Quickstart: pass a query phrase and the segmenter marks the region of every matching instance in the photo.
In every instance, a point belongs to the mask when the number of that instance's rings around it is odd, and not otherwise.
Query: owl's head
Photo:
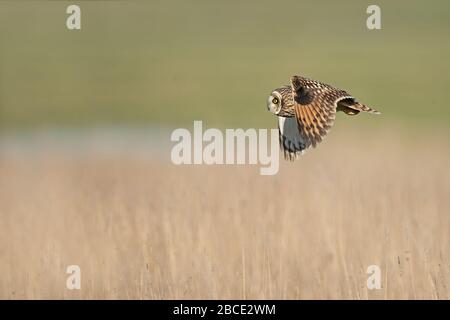
[[[268,110],[276,115],[278,115],[280,112],[282,108],[282,95],[276,90],[271,93],[267,100],[267,106]]]

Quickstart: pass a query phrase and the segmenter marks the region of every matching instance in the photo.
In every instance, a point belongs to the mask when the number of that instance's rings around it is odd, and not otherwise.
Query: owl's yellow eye
[[[273,98],[272,101],[273,104],[278,104],[279,102],[278,98]]]

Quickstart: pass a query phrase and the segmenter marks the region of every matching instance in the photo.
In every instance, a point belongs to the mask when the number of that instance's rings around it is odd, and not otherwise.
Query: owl
[[[307,148],[314,147],[323,140],[333,124],[335,119],[336,112],[341,111],[348,115],[356,115],[361,112],[367,112],[373,114],[379,114],[379,112],[365,105],[358,102],[355,98],[345,91],[335,88],[330,85],[299,76],[292,76],[290,80],[290,85],[283,86],[272,91],[267,101],[267,108],[278,117],[278,126],[279,130],[280,146],[284,153],[285,160],[296,160]]]

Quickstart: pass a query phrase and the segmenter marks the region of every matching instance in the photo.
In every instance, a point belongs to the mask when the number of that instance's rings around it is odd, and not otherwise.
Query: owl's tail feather
[[[356,110],[350,107],[339,105],[337,107],[337,111],[341,111],[347,114],[348,115],[356,115],[360,113],[360,111],[358,110]]]
[[[365,112],[373,114],[380,114],[380,112],[376,110],[358,102],[349,100],[351,101],[343,101],[338,104],[337,111],[342,111],[347,114],[350,115],[355,115],[362,111],[363,112]]]
[[[373,114],[381,114],[380,112],[372,108],[358,102],[357,101],[354,105],[350,106],[349,107],[359,111],[367,112]]]

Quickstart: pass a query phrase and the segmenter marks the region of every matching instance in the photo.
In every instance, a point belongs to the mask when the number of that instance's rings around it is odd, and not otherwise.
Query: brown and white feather
[[[379,112],[356,101],[355,98],[345,91],[335,88],[330,85],[303,77],[292,76],[290,85],[277,89],[282,95],[284,102],[283,115],[287,115],[287,117],[279,117],[280,146],[284,153],[285,159],[294,160],[307,149],[311,147],[316,147],[325,137],[333,125],[337,111],[342,111],[350,115],[358,114],[361,111],[378,114]]]

